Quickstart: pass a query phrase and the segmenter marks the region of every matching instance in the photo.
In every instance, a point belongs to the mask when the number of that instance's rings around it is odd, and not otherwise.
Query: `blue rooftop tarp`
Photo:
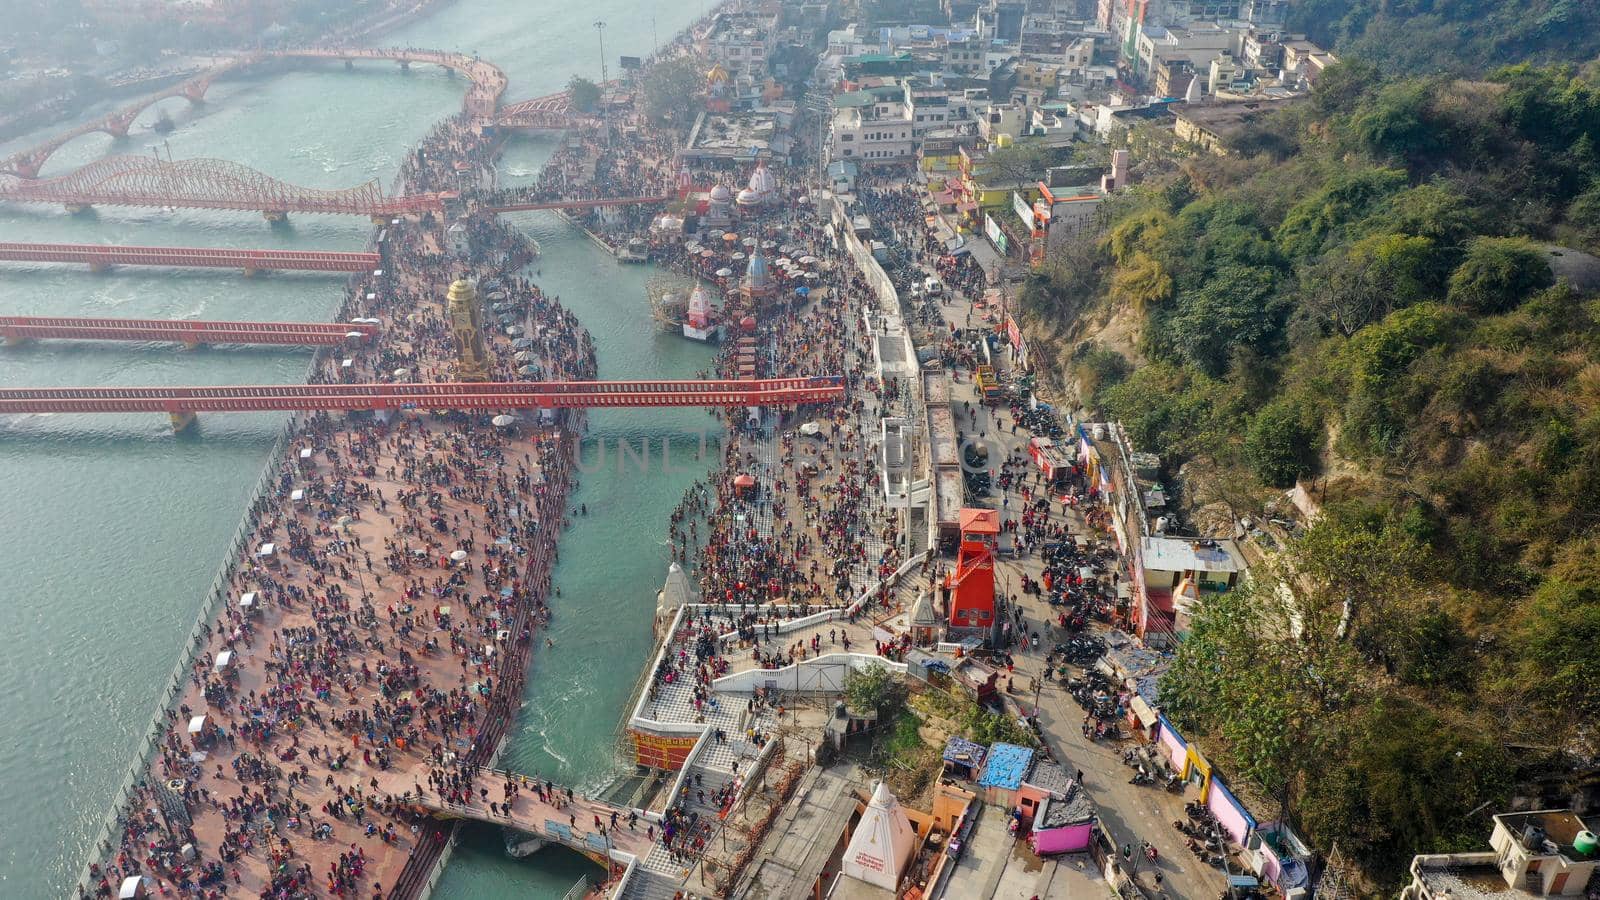
[[[990,749],[988,762],[982,775],[978,781],[979,786],[1013,790],[1020,786],[1029,769],[1033,756],[1032,749],[1006,743],[996,743]]]
[[[956,762],[976,770],[982,766],[987,753],[987,748],[983,745],[958,736],[952,736],[947,742],[942,755],[943,762]]]

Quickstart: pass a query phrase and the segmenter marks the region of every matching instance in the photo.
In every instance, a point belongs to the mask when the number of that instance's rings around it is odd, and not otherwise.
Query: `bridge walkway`
[[[481,793],[465,804],[444,799],[438,792],[422,788],[414,773],[394,771],[378,775],[378,793],[399,797],[404,802],[419,806],[440,817],[466,819],[493,825],[507,826],[542,839],[568,847],[596,861],[615,860],[649,855],[652,845],[646,828],[654,827],[659,836],[660,828],[640,810],[617,806],[580,795],[559,806],[539,800],[532,777],[491,769],[479,769],[474,780],[475,789],[487,790],[487,800]],[[510,803],[510,816],[489,809],[490,803],[500,804],[510,781],[519,782],[520,792]],[[627,826],[630,812],[638,816],[634,827]],[[617,826],[613,829],[610,824],[612,814],[617,815]],[[563,794],[558,786],[555,793]]]

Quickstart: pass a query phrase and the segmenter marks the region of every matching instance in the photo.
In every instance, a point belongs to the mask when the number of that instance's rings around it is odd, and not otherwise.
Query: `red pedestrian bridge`
[[[843,379],[834,375],[760,380],[717,380],[391,384],[387,383],[192,387],[89,387],[0,389],[0,413],[103,413],[164,412],[170,414],[176,430],[189,426],[198,412],[424,409],[486,410],[621,407],[782,406],[835,401],[845,396]]]
[[[388,217],[409,213],[440,212],[449,192],[387,197],[375,179],[355,188],[325,190],[302,187],[283,182],[243,165],[218,159],[190,159],[171,162],[152,157],[123,155],[102,158],[61,177],[38,180],[0,175],[0,201],[59,204],[75,212],[98,206],[149,207],[255,211],[276,222],[291,213],[348,214]]]
[[[580,113],[571,106],[570,92],[564,91],[501,107],[496,113],[494,124],[502,128],[525,130],[567,130],[591,125],[598,121],[593,115]]]
[[[377,326],[367,323],[250,322],[58,317],[0,316],[0,335],[8,345],[35,339],[56,339],[110,341],[169,341],[195,347],[205,344],[264,344],[325,346],[372,339],[377,333]]]
[[[334,272],[357,272],[370,270],[381,264],[378,253],[214,248],[197,248],[0,242],[0,261],[66,263],[86,264],[96,271],[122,265],[185,267],[232,268],[243,270],[247,275],[266,270],[288,270]]]

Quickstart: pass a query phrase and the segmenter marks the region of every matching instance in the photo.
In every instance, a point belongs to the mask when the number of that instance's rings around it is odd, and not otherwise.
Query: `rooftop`
[[[1145,537],[1140,541],[1144,568],[1148,570],[1216,572],[1230,573],[1243,571],[1248,567],[1233,540],[1187,539],[1160,537]]]
[[[952,736],[946,743],[942,756],[943,761],[961,763],[975,769],[981,767],[987,754],[987,748],[980,744],[959,736]]]
[[[1276,102],[1249,102],[1198,104],[1173,104],[1171,110],[1176,117],[1212,133],[1223,133],[1243,127],[1281,108]]]
[[[702,115],[691,133],[684,155],[691,158],[719,157],[728,158],[764,158],[771,155],[774,141],[781,135],[777,115],[768,113],[720,114],[707,113]]]
[[[1014,790],[1020,786],[1033,758],[1034,751],[1028,748],[1006,743],[996,743],[991,747],[987,764],[978,782],[980,786]]]
[[[752,874],[746,876],[745,896],[760,898],[792,897],[805,894],[821,875],[856,809],[858,802],[853,792],[851,774],[813,768],[808,771],[794,797],[784,807],[761,846]]]
[[[1034,760],[1031,770],[1025,780],[1028,784],[1051,793],[1065,796],[1075,790],[1073,781],[1060,766],[1053,761],[1039,756]]]
[[[1042,805],[1034,823],[1034,830],[1058,828],[1085,822],[1095,818],[1096,809],[1083,790],[1072,784],[1065,799],[1048,798]]]
[[[1581,818],[1569,810],[1545,810],[1499,814],[1494,817],[1497,822],[1505,827],[1519,840],[1527,828],[1534,827],[1542,829],[1546,841],[1555,845],[1558,852],[1569,857],[1573,857],[1573,844],[1579,832],[1590,830]]]
[[[1413,864],[1414,870],[1433,896],[1448,896],[1455,900],[1474,900],[1478,898],[1532,896],[1516,888],[1509,886],[1500,872],[1495,853],[1450,854],[1417,857]]]

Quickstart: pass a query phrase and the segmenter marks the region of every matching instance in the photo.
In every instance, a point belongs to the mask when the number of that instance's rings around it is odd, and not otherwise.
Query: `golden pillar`
[[[474,282],[464,279],[458,279],[450,285],[447,294],[447,303],[452,329],[457,347],[458,357],[455,368],[457,380],[465,382],[481,382],[489,380],[489,363],[482,336],[482,314]]]

